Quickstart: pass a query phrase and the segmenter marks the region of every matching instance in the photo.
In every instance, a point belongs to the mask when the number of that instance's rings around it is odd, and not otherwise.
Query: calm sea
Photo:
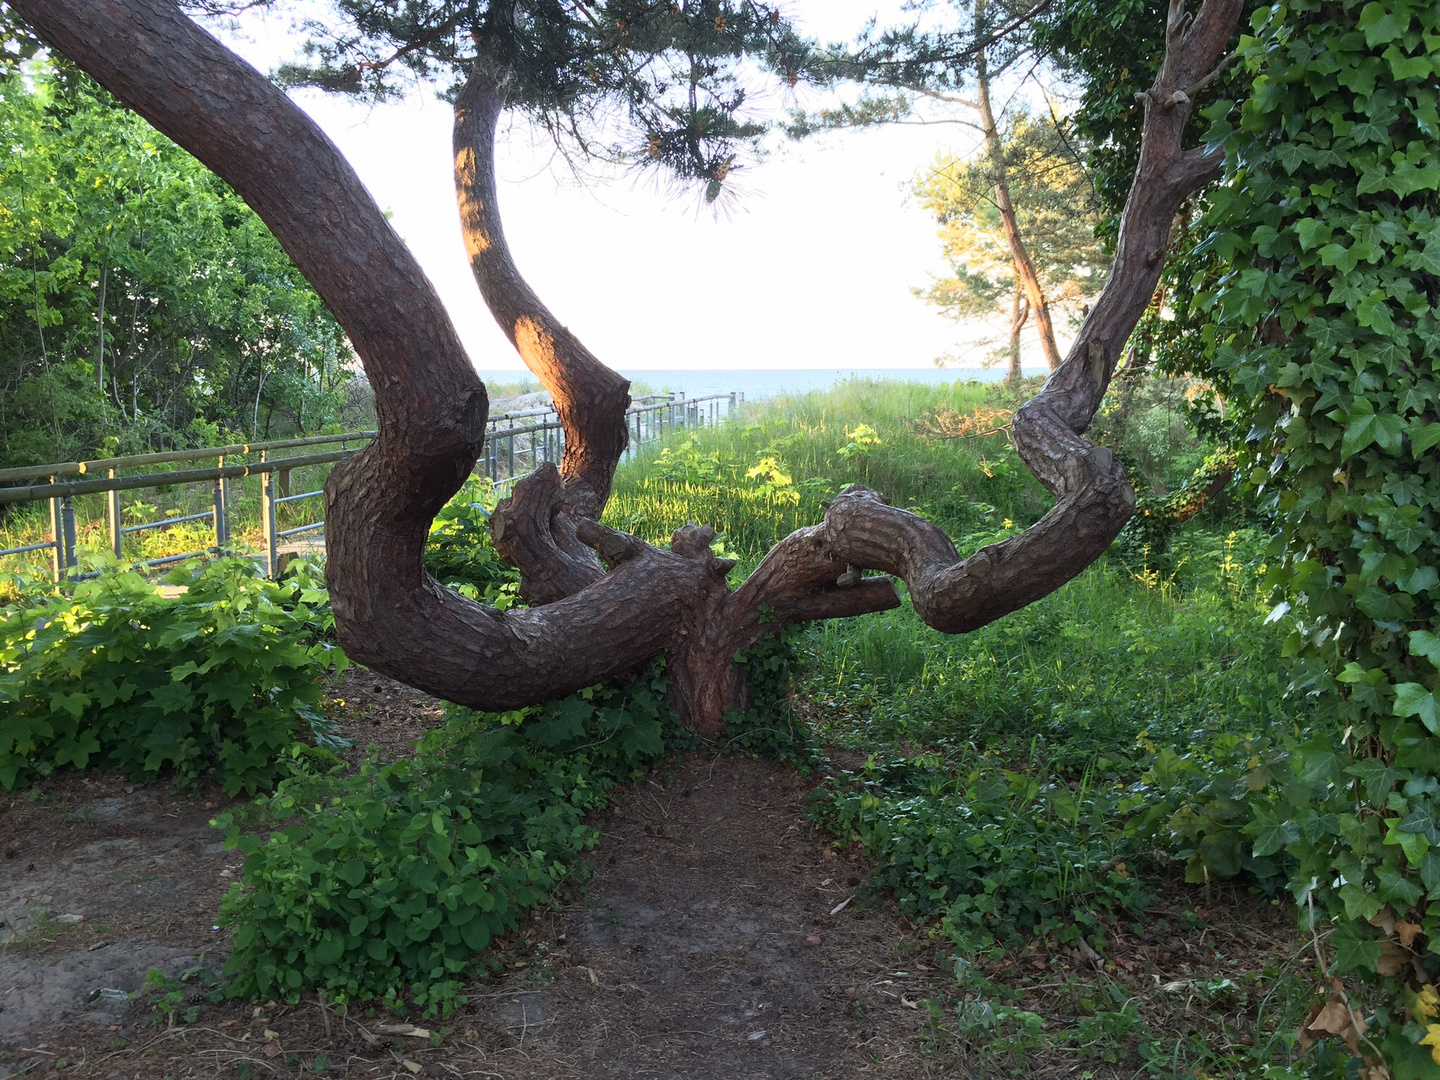
[[[749,399],[763,398],[782,393],[798,393],[825,389],[848,379],[910,381],[933,385],[961,380],[1000,381],[1006,373],[1003,366],[980,370],[931,368],[903,369],[894,368],[872,369],[848,368],[825,369],[621,370],[621,374],[636,384],[644,384],[651,392],[683,391],[688,398],[740,391]],[[523,381],[527,373],[514,371],[480,372],[487,383],[505,384]]]

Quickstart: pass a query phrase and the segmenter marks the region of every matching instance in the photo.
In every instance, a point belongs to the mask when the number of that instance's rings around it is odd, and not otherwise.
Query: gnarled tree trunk
[[[608,421],[596,423],[596,458],[576,457],[565,475],[545,466],[523,483],[511,510],[539,536],[562,517],[578,543],[597,553],[610,570],[548,604],[501,614],[441,587],[425,573],[423,555],[429,520],[469,475],[482,444],[489,402],[431,285],[332,144],[279,90],[177,11],[172,0],[9,0],[18,12],[108,89],[224,178],[260,214],[352,338],[375,392],[380,435],[370,447],[335,470],[327,486],[328,581],[340,640],[353,658],[421,689],[481,709],[507,709],[568,693],[669,651],[676,703],[696,730],[713,734],[743,697],[730,657],[777,626],[891,608],[899,601],[888,577],[863,577],[865,569],[902,578],[922,619],[946,633],[976,629],[1041,597],[1076,576],[1107,548],[1133,510],[1133,493],[1115,456],[1083,439],[1124,345],[1158,282],[1173,215],[1184,198],[1220,171],[1219,153],[1180,146],[1194,88],[1217,62],[1236,24],[1241,0],[1205,0],[1193,21],[1171,0],[1165,64],[1149,94],[1139,167],[1123,217],[1112,274],[1068,355],[1040,393],[1016,411],[1011,430],[1021,458],[1056,498],[1055,507],[1026,532],[963,558],[942,530],[861,487],[836,497],[822,522],[785,537],[734,592],[724,581],[730,565],[711,554],[709,528],[682,527],[666,552],[589,518],[624,442]],[[573,378],[578,353],[515,275],[492,293],[519,346],[555,360],[555,385]],[[512,272],[493,213],[493,182],[474,161],[472,253],[483,288]],[[467,87],[457,130],[472,122],[493,129],[498,87]],[[612,408],[620,393],[597,374],[598,408]],[[461,151],[478,153],[481,142],[467,138]],[[576,402],[589,392],[579,379]]]

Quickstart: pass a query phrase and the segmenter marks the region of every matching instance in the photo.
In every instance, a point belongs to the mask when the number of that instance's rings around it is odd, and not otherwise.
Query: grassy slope
[[[1161,896],[1243,870],[1276,885],[1280,867],[1251,859],[1241,831],[1246,779],[1300,718],[1286,714],[1278,670],[1279,637],[1264,625],[1257,581],[1263,537],[1214,525],[1194,528],[1178,542],[1163,570],[1100,564],[1045,600],[975,633],[953,638],[925,628],[909,608],[809,627],[801,639],[805,662],[796,705],[849,768],[834,768],[817,789],[817,814],[876,866],[875,879],[955,947],[971,1004],[935,1020],[945,1037],[980,1041],[1022,1075],[1052,1054],[1163,1076],[1208,1069],[1238,1074],[1288,1060],[1287,1031],[1307,1002],[1307,988],[1269,958],[1245,957],[1211,982],[1237,995],[1212,1011],[1173,1016],[1145,982],[1083,976],[1060,958],[1072,949],[1117,950],[1141,928],[1169,925],[1145,914]],[[1003,404],[995,388],[850,383],[828,393],[781,399],[751,413],[749,421],[672,440],[664,453],[621,471],[606,519],[657,542],[685,520],[714,524],[744,572],[785,532],[820,519],[823,500],[849,482],[863,482],[944,525],[964,552],[1020,529],[1043,513],[1049,502],[1001,437],[944,441],[917,438],[915,421],[931,410]],[[1002,973],[1027,948],[1051,956],[1063,969],[1044,1033]],[[862,423],[875,431],[880,444],[856,449]],[[1261,966],[1282,979],[1261,993]]]

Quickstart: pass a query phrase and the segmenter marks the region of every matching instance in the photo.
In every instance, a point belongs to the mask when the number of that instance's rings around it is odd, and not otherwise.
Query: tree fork
[[[509,709],[557,697],[630,669],[668,649],[676,702],[693,727],[712,734],[744,696],[729,658],[773,627],[885,609],[899,602],[889,578],[864,578],[865,568],[902,577],[923,620],[946,633],[974,629],[1053,591],[1106,550],[1133,510],[1134,495],[1114,454],[1081,438],[1106,390],[1123,346],[1154,292],[1174,215],[1184,198],[1220,171],[1218,150],[1182,150],[1181,135],[1193,107],[1187,91],[1208,77],[1234,30],[1242,0],[1206,0],[1190,21],[1180,0],[1170,0],[1166,59],[1147,100],[1139,167],[1124,211],[1112,273],[1066,359],[1038,395],[1016,411],[1011,430],[1020,457],[1056,498],[1056,506],[1026,532],[962,559],[944,531],[863,488],[848,488],[828,506],[823,522],[786,536],[734,593],[723,580],[730,567],[710,553],[708,529],[679,530],[668,553],[555,506],[556,475],[538,475],[515,521],[560,522],[611,567],[586,587],[544,606],[499,613],[443,588],[425,573],[423,554],[429,522],[470,473],[483,439],[489,400],[431,286],[333,144],[277,89],[164,0],[9,0],[17,12],[113,93],[220,175],[259,213],[350,335],[376,393],[380,434],[371,446],[334,470],[326,488],[329,587],[341,642],[353,658],[421,689],[481,709]]]

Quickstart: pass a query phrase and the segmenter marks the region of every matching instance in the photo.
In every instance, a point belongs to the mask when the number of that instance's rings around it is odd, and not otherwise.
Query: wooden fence
[[[257,475],[261,482],[262,556],[269,576],[279,567],[279,547],[284,540],[324,529],[324,517],[279,529],[278,507],[319,498],[324,489],[291,493],[291,477],[295,469],[336,462],[361,450],[376,434],[372,430],[339,434],[0,470],[0,506],[45,501],[49,506],[49,535],[44,541],[0,550],[0,558],[48,550],[55,580],[74,573],[78,562],[75,497],[105,493],[109,545],[118,559],[126,536],[208,519],[214,542],[205,548],[143,561],[142,566],[158,566],[199,556],[231,552],[232,481]],[[506,490],[521,476],[545,462],[559,462],[564,450],[563,428],[551,407],[496,415],[488,420],[484,454],[475,467],[498,490]],[[636,400],[626,414],[631,437],[625,456],[632,457],[644,443],[655,441],[675,429],[713,426],[733,416],[744,398],[741,392],[687,399],[683,394],[653,395]],[[209,485],[209,504],[204,511],[124,524],[120,500],[121,491],[167,488],[178,485]],[[131,473],[154,465],[214,461],[211,467]],[[340,448],[277,458],[275,453],[324,446]]]

